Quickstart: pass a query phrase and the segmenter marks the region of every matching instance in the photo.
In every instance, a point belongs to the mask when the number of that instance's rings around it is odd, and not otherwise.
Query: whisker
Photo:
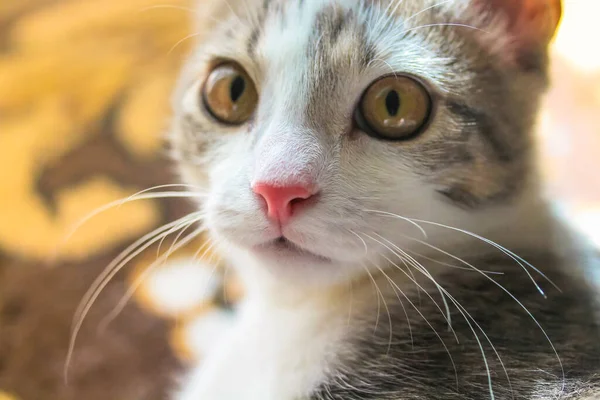
[[[170,248],[169,249],[166,253],[167,254],[172,254],[174,247],[177,243],[180,238],[184,233],[187,229],[188,229],[198,221],[197,219],[194,219],[190,221],[184,226],[183,226],[171,244]],[[167,236],[163,237],[159,243],[159,248],[157,251],[157,255],[160,254],[160,248],[163,242],[166,238],[166,237]],[[165,261],[166,263],[166,258]]]
[[[103,318],[99,325],[99,331],[104,331],[107,327],[123,310],[144,281],[147,279],[150,274],[159,264],[167,261],[169,256],[189,243],[206,229],[202,227],[189,234],[175,246],[170,248],[169,251],[157,259],[140,274],[129,288],[121,299],[106,317]],[[186,228],[192,225],[194,223],[190,223]]]
[[[389,279],[389,283],[398,289],[398,290],[414,309],[424,321],[431,329],[433,333],[437,336],[448,355],[455,372],[456,383],[458,388],[458,375],[455,363],[451,354],[447,346],[442,338],[434,327],[418,308],[410,299],[399,287],[393,280]],[[409,279],[411,279],[408,273],[399,268]],[[384,256],[389,263],[395,264],[390,260]],[[431,298],[434,303],[435,301]]]
[[[512,394],[512,387],[508,373],[501,358],[485,332],[460,303],[455,300],[445,289],[443,289],[445,293],[450,299],[462,316],[469,327],[474,336],[482,355],[482,357],[487,374],[489,391],[491,400],[495,399],[490,369],[484,349],[480,339],[469,321],[469,319],[475,324],[486,338],[500,362],[503,368],[507,378],[511,392]]]
[[[446,0],[431,6],[427,7],[405,19],[404,18],[404,22],[406,22],[430,10],[445,4],[453,2],[455,0]]]
[[[167,53],[167,55],[169,55],[181,44],[187,40],[191,39],[192,38],[200,36],[204,34],[203,32],[198,32],[200,33],[194,33],[187,35],[183,38],[177,41],[170,49]]]
[[[455,306],[467,323],[476,340],[481,351],[488,378],[488,382],[490,390],[490,395],[493,400],[494,396],[490,370],[486,355],[478,335],[477,334],[469,321],[469,319],[475,324],[484,336],[492,348],[500,363],[503,368],[509,384],[511,392],[512,394],[512,388],[509,375],[500,356],[495,347],[485,332],[468,312],[454,297],[450,295],[448,291],[436,282],[433,278],[430,273],[427,272],[425,268],[421,266],[420,268],[415,266],[419,271],[427,276],[437,288],[443,292],[444,299],[447,296]],[[458,377],[456,367],[455,369],[455,375],[457,387],[458,389]],[[384,258],[394,265],[396,264],[384,256]],[[430,297],[431,300],[437,305],[434,300]],[[455,333],[456,340],[459,341]],[[406,275],[406,274],[402,269],[401,271]],[[394,251],[388,248],[392,252]]]
[[[195,253],[192,259],[194,261],[196,261],[204,259],[205,255],[211,251],[216,244],[216,242],[211,240],[212,241],[206,240],[200,248]],[[212,261],[212,255],[210,260],[209,258],[208,263],[213,265],[211,272],[211,276],[213,275],[219,266],[219,264]],[[225,287],[225,281],[227,269],[223,275],[223,293],[226,294]],[[207,281],[203,290],[206,292],[208,289],[209,281]],[[205,249],[200,256],[199,257],[199,253],[204,249]]]
[[[104,280],[119,263],[145,242],[154,238],[162,237],[161,235],[165,232],[186,222],[190,218],[189,214],[177,220],[169,223],[168,223],[157,228],[131,244],[116,257],[111,262],[97,278],[95,279],[90,288],[84,295],[80,304],[75,312],[74,321],[79,318],[83,309],[89,300],[91,298],[95,288],[99,286]]]
[[[125,199],[131,199],[139,195],[159,189],[174,188],[184,188],[197,190],[201,189],[195,185],[177,183],[179,184],[166,184],[154,186],[137,192],[130,196]],[[197,192],[191,191],[191,192],[195,193],[199,193]]]
[[[509,374],[500,355],[489,337],[483,329],[461,303],[455,299],[444,287],[440,288],[444,291],[445,296],[447,296],[454,305],[465,320],[474,336],[477,342],[482,355],[483,360],[487,373],[488,383],[491,399],[494,399],[494,395],[493,388],[489,366],[486,355],[479,337],[468,320],[472,321],[485,338],[492,349],[502,367],[508,383],[511,394],[514,400],[514,394]]]
[[[380,62],[386,66],[389,70],[391,75],[395,75],[393,76],[397,78],[397,74],[396,70],[392,67],[390,63],[383,59],[379,58],[374,58],[368,63],[367,68],[369,68],[373,63],[378,62]]]
[[[446,263],[442,261],[434,259],[430,257],[424,255],[413,250],[406,249],[405,251],[413,254],[417,256],[440,265],[446,266],[450,268],[462,270],[467,271],[472,271],[472,269],[470,268],[457,266],[457,265]],[[491,271],[485,270],[480,270],[489,275],[504,275],[504,272]],[[402,235],[410,239],[415,239],[409,236]],[[436,246],[430,245],[434,248]]]
[[[405,217],[388,212],[375,210],[364,210],[367,211],[400,219],[404,221],[410,220],[416,223],[430,224],[431,225],[457,231],[482,241],[496,248],[514,260],[519,265],[523,268],[540,294],[545,297],[546,297],[545,293],[533,278],[525,266],[526,265],[541,276],[559,291],[561,291],[559,287],[542,272],[537,268],[527,261],[513,252],[493,241],[469,231],[443,224],[425,220]],[[411,238],[411,239],[415,240],[417,239]]]
[[[153,188],[149,188],[135,194],[119,200],[113,201],[98,208],[91,212],[80,220],[74,225],[58,247],[60,248],[66,244],[76,232],[78,230],[91,219],[100,214],[112,208],[121,206],[127,203],[134,201],[151,199],[172,198],[200,198],[206,195],[199,193],[178,191],[172,192],[145,193]],[[165,186],[172,186],[170,185],[162,185]]]
[[[459,340],[456,334],[448,317],[444,312],[439,305],[427,290],[426,290],[414,279],[405,271],[402,269],[395,263],[386,256],[382,255],[388,262],[394,266],[404,274],[419,288],[424,292],[433,303],[440,312],[442,316],[448,325],[451,331],[454,335],[456,341],[459,343]],[[439,291],[441,287],[429,273],[424,267],[418,263],[411,263],[415,269],[423,274],[435,284]],[[402,256],[385,244],[369,235],[365,234],[367,237],[385,247],[391,252],[402,260]],[[398,250],[402,252],[399,248]]]
[[[208,263],[212,264],[216,264],[219,260],[219,256],[214,252],[210,251],[217,245],[218,242],[214,241],[212,241],[210,245],[199,257],[199,259],[203,259],[208,252],[210,255],[209,260],[208,258]],[[215,262],[214,258],[218,259]]]
[[[466,28],[478,31],[485,33],[489,33],[489,32],[480,28],[471,25],[458,23],[434,23],[421,25],[415,27],[409,28],[399,33],[399,35],[402,35],[418,29],[437,27],[459,27]]]
[[[416,277],[413,271],[409,266],[407,263],[407,259],[401,255],[394,252],[393,253],[400,261],[406,268],[406,271],[411,275],[412,279],[414,282],[418,282]],[[421,296],[421,292],[424,291],[420,285],[416,284],[417,290],[417,295],[419,304],[420,306],[422,301]],[[398,269],[399,267],[394,262],[394,264]],[[417,268],[420,264],[418,262]],[[377,236],[381,237],[380,235]]]
[[[517,299],[511,292],[502,285],[469,263],[443,250],[435,248],[446,255],[453,258],[467,266],[473,269],[479,273],[507,294],[522,308],[538,327],[541,331],[550,345],[556,357],[561,369],[562,375],[562,384],[564,388],[566,378],[564,368],[562,362],[558,353],[553,343],[545,330],[533,315],[522,302]],[[428,246],[433,247],[427,243],[423,242],[424,245]]]
[[[365,257],[368,253],[368,248],[366,243],[364,239],[355,232],[349,229],[347,229],[347,230],[358,238],[362,243],[364,247],[365,252],[364,253]]]
[[[381,267],[378,266],[375,262],[371,262],[373,266],[375,266],[379,271],[388,281],[388,283],[394,292],[405,315],[409,331],[409,334],[411,342],[411,346],[414,351],[414,340],[411,323],[406,309],[399,295],[397,289],[401,292],[403,296],[406,296],[403,291],[399,289],[398,285],[390,285],[391,280]],[[391,345],[393,331],[390,327],[390,343]],[[388,345],[388,353],[390,349]]]
[[[377,213],[375,214],[385,215],[405,221],[417,227],[426,239],[428,238],[428,236],[425,230],[418,224],[412,219],[388,212],[383,211],[375,210],[364,209],[363,211],[366,212]]]
[[[371,278],[383,302],[385,308],[388,315],[389,333],[387,353],[389,355],[393,338],[393,325],[391,315],[384,296],[372,275],[369,271],[367,267],[363,265],[365,269]],[[373,263],[374,266],[380,270],[381,270],[377,265]]]
[[[383,298],[382,294],[374,278],[366,266],[363,263],[363,268],[367,273],[371,280],[378,294],[377,298],[378,302],[377,314],[374,328],[373,333],[374,336],[376,332],[378,327],[379,321],[380,309],[381,305],[380,298]],[[389,316],[389,311],[388,314]]]
[[[517,302],[535,323],[545,336],[556,356],[563,373],[563,387],[564,385],[564,371],[563,366],[557,351],[546,332],[527,308],[509,291],[500,284],[491,278],[486,274],[471,264],[447,252],[421,240],[408,237],[411,239],[440,252],[456,260],[482,275],[508,294],[511,298]],[[508,381],[510,386],[510,379],[502,361],[502,360],[491,341],[485,332],[463,307],[463,309],[482,333],[494,351],[504,369]],[[438,289],[442,290],[446,296],[448,296],[457,308],[462,307],[443,287],[439,286]],[[417,220],[417,222],[427,223],[429,221]],[[491,389],[491,377],[489,377],[490,391]],[[487,360],[484,360],[486,364],[486,369],[488,368],[487,364]],[[481,349],[483,354],[485,355],[482,347]],[[491,391],[492,399],[494,394]],[[479,343],[478,336],[476,338]],[[427,276],[431,278],[430,274]],[[477,336],[475,332],[472,333]],[[400,250],[397,246],[394,246]]]
[[[392,242],[378,234],[375,231],[374,234],[378,236],[392,246],[405,257],[408,261],[410,263],[428,277],[431,281],[435,283],[439,293],[442,299],[442,301],[446,310],[446,320],[450,329],[452,329],[450,309],[446,301],[445,297],[440,289],[441,287],[435,280],[429,271],[421,264],[415,259],[399,247]],[[380,242],[383,245],[389,250],[393,252],[395,255],[400,256],[387,246]],[[434,302],[436,305],[437,307],[437,302]],[[459,339],[455,336],[457,341]],[[442,310],[439,311],[443,314]]]
[[[65,384],[68,384],[68,370],[73,354],[77,337],[87,313],[103,289],[114,276],[132,259],[166,235],[170,235],[183,227],[190,219],[201,218],[201,212],[196,212],[164,225],[145,235],[129,246],[115,258],[92,284],[89,290],[85,293],[83,298],[76,310],[71,331],[71,337],[69,343],[64,369]]]
[[[194,254],[192,258],[194,260],[198,260],[203,258],[205,254],[211,250],[214,245],[213,241],[206,240],[199,248]],[[198,257],[201,251],[205,250],[203,254],[199,257]]]
[[[416,219],[412,219],[414,221],[432,225],[460,232],[467,235],[478,239],[496,248],[517,262],[524,270],[542,296],[547,297],[544,292],[524,266],[523,263],[539,274],[559,291],[561,291],[559,287],[543,273],[537,268],[513,252],[493,241],[469,231],[454,227],[429,221]]]

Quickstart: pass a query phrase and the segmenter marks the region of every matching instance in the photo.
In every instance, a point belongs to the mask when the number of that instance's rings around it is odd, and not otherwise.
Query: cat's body
[[[465,399],[590,399],[600,397],[600,308],[593,274],[595,258],[554,216],[541,196],[536,175],[531,133],[539,100],[546,86],[547,45],[561,13],[558,2],[546,0],[519,1],[459,0],[438,3],[428,0],[398,2],[349,0],[249,0],[214,3],[200,24],[201,45],[184,70],[176,95],[176,115],[170,140],[184,180],[207,194],[201,205],[206,226],[245,281],[247,296],[236,320],[204,362],[186,378],[176,400]]]
[[[453,331],[449,330],[443,303],[436,288],[421,279],[420,285],[435,299],[437,306],[423,292],[419,294],[413,285],[401,286],[406,298],[384,278],[377,279],[385,301],[378,299],[371,280],[328,296],[290,302],[283,295],[268,299],[271,303],[253,304],[223,340],[210,359],[188,377],[186,389],[178,398],[185,400],[202,399],[288,399],[325,400],[481,399],[490,398],[488,375],[481,350],[473,332],[479,337],[492,379],[495,399],[597,399],[600,395],[598,356],[600,352],[600,335],[597,288],[585,280],[561,273],[563,262],[542,257],[529,257],[562,289],[562,293],[544,283],[548,299],[540,295],[522,271],[517,271],[509,260],[496,257],[467,260],[505,274],[493,279],[512,293],[522,305],[511,299],[496,284],[476,273],[461,272],[461,281],[457,283],[455,273],[436,279],[474,319],[469,321],[453,306],[450,314]],[[407,280],[401,274],[390,272],[389,276],[399,282]],[[362,311],[360,301],[370,300],[369,304]],[[531,311],[540,328],[523,307]]]

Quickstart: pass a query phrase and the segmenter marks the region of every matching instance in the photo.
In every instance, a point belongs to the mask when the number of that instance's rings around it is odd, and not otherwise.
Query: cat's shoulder
[[[468,262],[474,269],[470,271],[455,269],[433,281],[418,283],[422,289],[398,293],[398,300],[376,310],[355,339],[336,371],[317,390],[311,400],[361,399],[478,399],[490,392],[490,383],[496,399],[584,399],[600,397],[600,300],[598,292],[600,252],[589,249],[573,259],[546,254],[515,258],[494,256]]]

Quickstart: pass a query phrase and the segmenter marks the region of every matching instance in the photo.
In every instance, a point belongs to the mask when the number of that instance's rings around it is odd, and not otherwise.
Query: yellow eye
[[[234,63],[228,63],[219,65],[211,71],[205,83],[202,95],[205,106],[212,116],[221,122],[233,125],[238,125],[248,121],[254,112],[258,101],[258,95],[255,87],[252,81],[245,71],[238,65]]]
[[[403,140],[411,138],[418,134],[427,123],[431,112],[431,100],[428,92],[423,85],[415,80],[405,76],[388,76],[374,82],[364,93],[356,113],[356,121],[359,127],[368,134],[375,137],[388,140]]]

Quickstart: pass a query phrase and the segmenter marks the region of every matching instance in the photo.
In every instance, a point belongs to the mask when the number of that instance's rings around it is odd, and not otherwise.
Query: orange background
[[[63,240],[70,227],[91,211],[104,204],[128,196],[153,184],[169,183],[171,178],[164,174],[157,182],[144,176],[154,174],[155,161],[161,158],[162,134],[169,114],[169,94],[180,64],[190,44],[189,39],[191,11],[187,0],[0,0],[0,264],[36,263],[44,266],[51,260],[69,263],[82,262],[136,239],[165,220],[164,204],[155,200],[127,204],[107,212],[85,225],[67,243]],[[566,0],[563,23],[553,46],[552,88],[545,102],[538,129],[541,163],[550,193],[563,201],[577,226],[589,234],[600,246],[600,54],[597,43],[600,38],[600,0]],[[108,115],[112,120],[111,142],[117,153],[109,153],[104,164],[77,160],[81,148],[93,155],[98,141],[102,139],[102,127]],[[137,298],[146,308],[176,322],[175,315],[167,315],[151,289],[142,287]],[[174,348],[183,359],[190,356],[182,333],[187,322],[180,319],[172,336]],[[140,172],[140,179],[111,169],[122,152]],[[132,265],[133,277],[155,258],[155,248]],[[87,169],[82,177],[69,177],[77,168],[68,163],[75,159]],[[188,304],[178,313],[205,312],[204,304]],[[5,398],[0,387],[0,400]]]

